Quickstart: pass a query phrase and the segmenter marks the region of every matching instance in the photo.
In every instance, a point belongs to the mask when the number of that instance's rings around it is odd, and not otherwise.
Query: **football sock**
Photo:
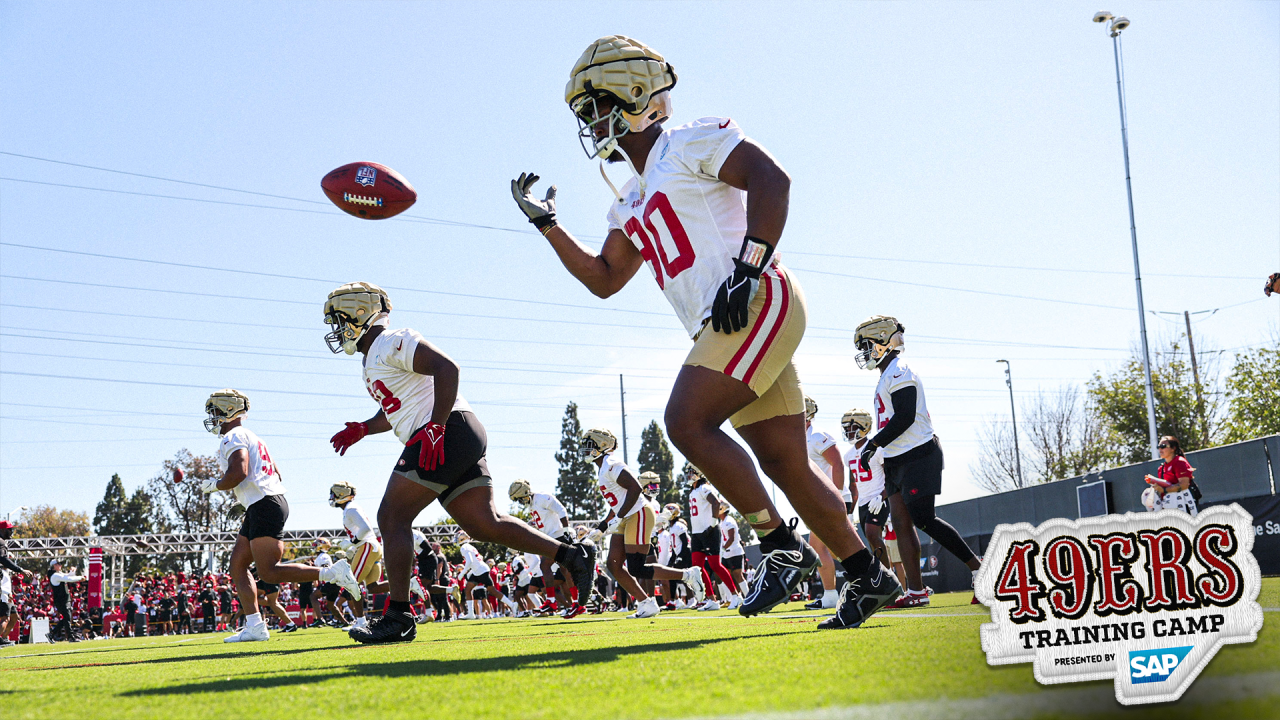
[[[761,537],[762,542],[767,542],[777,547],[787,546],[791,543],[793,536],[792,532],[784,522],[776,528]]]
[[[846,573],[851,578],[858,578],[864,575],[872,566],[873,559],[869,551],[865,547],[840,562]]]
[[[261,613],[256,613],[245,616],[245,628],[254,627],[263,624]]]
[[[570,597],[575,604],[579,602],[579,593],[577,587],[571,587],[569,590]]]
[[[838,599],[838,594],[836,590],[832,589],[829,590],[825,590],[822,598],[822,603],[826,605],[830,603],[836,603]]]
[[[408,614],[412,612],[410,603],[407,601],[400,601],[388,600],[388,610],[391,612],[399,612]]]

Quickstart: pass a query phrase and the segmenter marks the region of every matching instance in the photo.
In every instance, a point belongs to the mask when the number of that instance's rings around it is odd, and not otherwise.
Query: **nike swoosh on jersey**
[[[720,129],[724,129],[730,124],[731,120],[732,119],[726,119],[726,121],[718,126]]]
[[[398,340],[397,345],[397,351],[400,351],[402,347],[403,342],[402,340]]]

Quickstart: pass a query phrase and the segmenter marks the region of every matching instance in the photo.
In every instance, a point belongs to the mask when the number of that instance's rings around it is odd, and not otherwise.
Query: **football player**
[[[423,509],[436,499],[464,530],[478,539],[555,558],[571,575],[583,595],[590,591],[594,562],[589,548],[557,541],[495,508],[486,457],[487,437],[484,428],[458,391],[459,365],[412,329],[388,330],[391,301],[384,290],[366,282],[345,284],[330,293],[324,307],[324,317],[332,331],[324,338],[333,353],[363,354],[362,371],[365,387],[381,408],[365,422],[350,422],[330,439],[339,455],[368,434],[393,431],[405,448],[392,472],[378,512],[378,525],[382,534],[389,587],[389,610],[366,628],[353,628],[351,638],[363,643],[412,641],[417,633],[409,602],[409,581],[414,561],[412,522]]]
[[[735,583],[740,587],[745,583],[742,572],[745,555],[745,550],[741,542],[740,531],[736,520],[730,515],[728,504],[722,504],[719,509],[720,521],[719,526],[722,542],[721,554],[723,565],[731,574]],[[736,596],[731,599],[727,609],[735,609],[742,600]]]
[[[627,617],[641,619],[655,616],[661,611],[655,598],[646,594],[637,579],[682,580],[695,589],[703,587],[696,567],[682,571],[660,565],[645,563],[656,518],[652,506],[645,502],[637,479],[621,460],[614,456],[618,441],[610,430],[593,428],[583,431],[579,446],[580,454],[597,465],[599,489],[609,507],[608,515],[597,524],[597,530],[612,536],[607,563],[610,572],[618,582],[637,602],[636,612]]]
[[[856,503],[859,524],[873,554],[887,567],[894,566],[886,549],[883,535],[889,512],[889,507],[884,497],[884,482],[883,449],[877,449],[870,458],[870,467],[863,467],[861,460],[861,450],[867,442],[872,423],[871,413],[864,409],[856,408],[844,413],[841,421],[844,437],[853,446],[845,453],[844,460],[850,476],[849,485],[857,487],[851,496]]]
[[[774,256],[787,217],[790,177],[764,148],[747,138],[730,118],[705,118],[667,130],[675,72],[661,54],[625,36],[606,36],[592,43],[572,68],[564,97],[580,124],[580,138],[589,157],[625,163],[633,174],[610,207],[608,235],[599,254],[576,240],[556,220],[554,186],[542,200],[532,194],[537,175],[523,174],[510,186],[518,206],[547,239],[570,274],[601,298],[615,294],[646,264],[693,341],[666,406],[665,423],[672,442],[743,513],[761,538],[762,565],[755,585],[738,611],[747,616],[766,612],[783,601],[819,565],[817,555],[781,517],[757,475],[751,456],[719,428],[729,419],[765,471],[844,565],[856,591],[840,627],[855,627],[899,593],[896,582],[874,564],[842,509],[839,495],[810,465],[805,448],[802,392],[791,358],[803,335],[806,319],[804,296],[793,276]]]
[[[221,491],[230,491],[246,512],[230,557],[230,572],[245,620],[244,628],[223,640],[227,642],[264,641],[270,637],[258,607],[256,586],[249,565],[255,565],[262,580],[275,584],[285,583],[332,582],[358,595],[359,588],[348,564],[344,560],[324,568],[282,561],[284,546],[282,536],[289,509],[280,475],[265,444],[242,423],[250,407],[249,399],[241,392],[228,388],[213,393],[206,402],[204,428],[220,438],[217,458],[222,478],[206,480],[201,489],[206,494]]]
[[[520,503],[529,509],[533,525],[553,539],[572,544],[577,541],[571,534],[567,510],[557,498],[549,494],[532,492],[530,483],[523,479],[518,479],[509,487],[509,496],[513,502]],[[547,590],[558,594],[562,603],[567,608],[572,606],[572,596],[577,594],[577,590],[567,570],[558,566],[554,574],[544,579],[548,584]],[[551,568],[555,561],[550,557],[542,557],[540,567]],[[555,609],[549,604],[541,609],[549,612]]]
[[[366,513],[355,501],[356,488],[347,481],[341,481],[331,486],[328,499],[330,506],[343,510],[343,527],[347,537],[339,540],[337,544],[351,559],[352,572],[358,583],[366,587],[370,595],[386,592],[389,584],[380,581],[382,573],[382,547]],[[367,624],[364,614],[363,599],[357,595],[353,604],[354,621],[351,627],[366,628]]]
[[[885,475],[885,489],[908,582],[908,590],[894,607],[920,607],[929,605],[929,593],[923,584],[919,566],[920,544],[914,528],[921,529],[968,566],[975,577],[981,562],[953,527],[935,515],[935,499],[940,492],[944,464],[943,451],[933,431],[922,382],[902,358],[905,327],[891,316],[872,316],[855,329],[856,364],[864,370],[879,370],[880,376],[874,400],[876,431],[859,450],[860,466],[869,467],[876,452],[881,450]]]
[[[720,610],[720,604],[715,598],[716,583],[711,574],[727,587],[730,593],[730,604],[736,608],[741,605],[738,589],[731,574],[721,562],[720,556],[722,541],[720,530],[720,509],[723,504],[700,471],[692,465],[686,465],[684,477],[686,483],[690,485],[689,500],[692,543],[692,560],[694,568],[700,570],[707,597],[698,610],[703,611]]]
[[[818,468],[822,476],[832,482],[835,488],[843,494],[845,490],[845,479],[844,466],[835,438],[829,434],[814,427],[812,422],[818,411],[818,406],[812,398],[806,396],[804,400],[805,406],[805,421],[807,444],[809,458]],[[833,609],[837,606],[836,574],[833,560],[821,538],[815,533],[810,536],[810,542],[822,563],[819,570],[824,590],[823,596],[806,605],[806,609]]]

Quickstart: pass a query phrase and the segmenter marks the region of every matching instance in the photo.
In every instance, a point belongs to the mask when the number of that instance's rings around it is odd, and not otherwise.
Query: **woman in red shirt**
[[[1160,498],[1157,509],[1180,509],[1194,516],[1198,515],[1198,507],[1191,491],[1194,469],[1189,464],[1182,452],[1179,441],[1173,436],[1163,436],[1157,447],[1161,458],[1164,462],[1158,467],[1156,476],[1147,475],[1145,479],[1155,489]]]

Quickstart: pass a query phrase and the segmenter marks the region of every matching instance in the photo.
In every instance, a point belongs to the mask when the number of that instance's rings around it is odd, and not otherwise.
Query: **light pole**
[[[1093,23],[1109,23],[1108,27],[1113,43],[1121,124],[1131,238],[1142,348],[1150,448],[1152,460],[1158,460],[1156,421],[1150,357],[1145,319],[1145,315],[1134,214],[1127,136],[1127,116],[1122,71],[1119,57],[1120,33],[1131,25],[1126,17],[1116,17],[1106,11],[1100,11],[1093,16]]]
[[[30,509],[26,506],[21,506],[10,511],[6,515],[6,520],[11,522],[12,516],[15,514]]]
[[[1015,447],[1015,455],[1016,467],[1018,478],[1018,487],[1025,487],[1020,461],[1020,453],[1016,421],[1016,411],[1012,389],[1011,374],[1011,368],[1008,360],[1002,359],[995,362],[1005,364],[1006,383],[1009,390]]]

